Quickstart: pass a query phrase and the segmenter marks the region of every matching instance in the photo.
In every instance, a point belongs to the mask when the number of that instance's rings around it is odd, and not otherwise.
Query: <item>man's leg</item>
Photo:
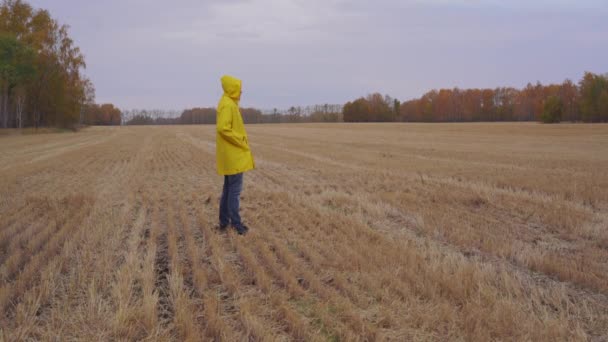
[[[224,228],[228,226],[230,222],[229,219],[230,218],[229,213],[228,200],[229,196],[229,187],[228,176],[224,176],[224,182],[221,199],[220,198],[220,203],[219,222],[220,228]]]
[[[231,223],[240,234],[242,234],[244,229],[239,212],[240,208],[240,195],[242,190],[243,182],[243,173],[234,175],[230,176],[229,177],[228,206]]]

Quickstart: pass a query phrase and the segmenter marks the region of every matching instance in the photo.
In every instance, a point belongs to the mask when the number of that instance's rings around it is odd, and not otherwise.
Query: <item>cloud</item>
[[[337,20],[342,21],[348,16],[344,13],[340,14],[335,1],[306,1],[255,0],[212,4],[208,9],[210,13],[208,18],[195,19],[177,30],[164,33],[163,37],[170,39],[176,39],[197,44],[215,43],[228,39],[233,43],[244,41],[256,40],[263,43],[297,44],[310,39],[321,40],[334,35],[331,26]]]

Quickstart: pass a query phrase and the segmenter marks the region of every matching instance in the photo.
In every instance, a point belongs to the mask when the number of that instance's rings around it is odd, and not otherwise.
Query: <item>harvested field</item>
[[[457,340],[608,341],[608,125],[506,124],[367,124],[251,125],[247,126],[257,169],[246,174],[241,213],[251,230],[247,236],[215,231],[222,178],[215,173],[215,126],[92,127],[77,133],[0,136],[0,340],[170,340],[351,341]]]

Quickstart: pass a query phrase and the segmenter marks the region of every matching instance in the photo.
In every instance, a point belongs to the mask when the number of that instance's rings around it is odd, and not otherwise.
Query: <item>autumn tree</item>
[[[580,91],[580,105],[581,117],[583,121],[592,122],[604,122],[608,121],[608,76],[602,75],[598,75],[586,72],[583,78],[579,83]]]
[[[211,107],[208,108],[196,108],[188,109],[183,111],[180,117],[180,124],[216,124],[216,109]]]
[[[2,126],[49,125],[70,126],[80,121],[82,116],[82,108],[87,102],[91,87],[81,73],[86,66],[83,55],[68,34],[68,26],[60,24],[50,16],[48,11],[34,8],[23,0],[4,0],[0,6],[0,48],[1,98],[0,113]]]
[[[122,112],[112,104],[104,104],[100,105],[96,104],[89,104],[84,107],[83,116],[83,123],[87,125],[120,125],[122,122]]]
[[[371,112],[368,102],[365,98],[359,98],[352,102],[348,102],[344,105],[343,112],[343,117],[345,122],[358,122],[369,121],[368,118]]]
[[[18,115],[15,117],[20,127],[22,124],[22,114],[23,104],[26,94],[25,88],[26,84],[35,74],[35,68],[33,63],[34,57],[34,51],[28,46],[18,40],[14,36],[4,33],[0,33],[0,113],[1,123],[3,128],[7,127],[11,118],[9,111],[9,103],[12,95],[16,95],[18,106]]]
[[[561,85],[559,92],[559,96],[563,106],[563,111],[562,120],[574,122],[580,120],[580,112],[578,106],[578,88],[571,80],[567,79]]]
[[[563,110],[563,104],[561,100],[558,96],[553,95],[548,97],[544,104],[543,109],[541,116],[541,121],[544,123],[557,123],[561,121],[562,114]]]
[[[591,73],[586,73],[578,85],[569,80],[565,80],[562,84],[554,84],[544,85],[539,82],[529,83],[522,90],[509,87],[501,87],[493,89],[442,89],[429,91],[418,98],[401,103],[397,121],[451,122],[456,121],[542,121],[545,110],[545,105],[550,97],[559,97],[562,109],[560,119],[570,121],[586,121],[591,122],[608,121],[608,75],[598,75]]]

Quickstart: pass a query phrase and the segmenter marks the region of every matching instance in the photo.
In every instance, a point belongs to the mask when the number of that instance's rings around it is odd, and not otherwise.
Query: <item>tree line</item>
[[[375,93],[359,98],[344,105],[320,105],[305,107],[293,107],[280,111],[276,109],[264,112],[254,108],[242,108],[241,111],[245,124],[264,123],[356,122],[465,122],[518,121],[539,121],[549,123],[564,121],[573,122],[608,122],[608,74],[602,75],[586,72],[577,85],[569,79],[560,84],[542,85],[539,81],[534,85],[530,83],[524,88],[501,87],[493,89],[449,89],[431,90],[419,98],[403,102],[389,96]],[[160,124],[216,124],[216,108],[189,108],[180,114],[166,115],[161,111],[139,111],[124,122],[133,125]]]
[[[375,122],[394,121],[417,122],[464,122],[487,121],[531,121],[554,122],[566,121],[575,122],[608,122],[608,75],[598,75],[587,71],[577,85],[567,79],[561,84],[542,85],[539,81],[534,85],[529,83],[523,90],[507,87],[492,89],[449,89],[431,90],[419,98],[400,103],[398,100],[378,94],[372,94],[345,104],[343,110],[344,122]]]
[[[305,107],[291,107],[285,110],[274,109],[265,113],[257,108],[242,108],[240,109],[243,120],[246,124],[290,123],[323,122],[342,122],[342,106],[325,104]],[[216,124],[216,108],[211,107],[185,109],[179,116],[175,111],[152,110],[127,110],[122,113],[124,124],[129,125],[164,125],[181,124],[185,125],[192,124]]]

